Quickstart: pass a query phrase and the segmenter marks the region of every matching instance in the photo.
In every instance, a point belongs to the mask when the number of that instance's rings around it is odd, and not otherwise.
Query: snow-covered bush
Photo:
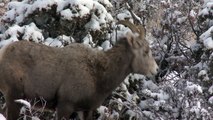
[[[107,0],[101,2],[94,0],[86,0],[88,1],[80,0],[37,0],[33,1],[29,0],[24,0],[20,2],[17,1],[9,2],[7,6],[8,11],[3,15],[2,20],[6,27],[11,27],[9,26],[17,25],[21,27],[25,27],[30,24],[34,24],[38,28],[40,29],[43,36],[44,42],[48,38],[52,38],[54,39],[60,36],[64,35],[69,36],[73,38],[78,42],[82,42],[83,38],[89,33],[93,38],[93,40],[97,42],[98,40],[103,39],[104,41],[104,36],[107,32],[109,26],[113,19],[111,15],[106,8],[112,7],[111,3]],[[11,38],[0,37],[1,41]],[[22,40],[22,38],[18,38],[18,40]],[[2,36],[7,36],[3,34]],[[39,35],[35,37],[40,37]],[[26,32],[28,31],[23,31]],[[24,34],[26,33],[21,33]]]

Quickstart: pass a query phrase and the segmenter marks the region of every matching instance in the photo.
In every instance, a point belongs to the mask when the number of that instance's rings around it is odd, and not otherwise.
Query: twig
[[[127,8],[129,11],[131,15],[134,20],[135,21],[140,24],[142,24],[143,23],[140,17],[137,16],[132,10],[128,3],[126,3]]]

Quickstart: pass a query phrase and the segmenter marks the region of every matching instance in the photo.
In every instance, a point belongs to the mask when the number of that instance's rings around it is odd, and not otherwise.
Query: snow
[[[213,33],[213,26],[211,26],[208,30],[201,35],[200,38],[203,42],[205,47],[208,49],[213,49],[213,41],[212,37]],[[204,2],[203,9],[199,12],[199,16],[203,17],[204,18],[207,16],[212,16],[213,11],[212,9],[213,5],[213,1],[211,0],[205,0]]]
[[[208,69],[208,65],[205,63],[201,61],[202,62],[200,62],[193,66],[193,68],[195,68],[196,70],[196,68],[200,70],[204,69]]]
[[[118,103],[118,110],[122,110],[123,106],[122,103],[124,102],[119,98],[117,99]]]
[[[69,9],[64,9],[66,10],[62,10],[60,13],[63,18],[68,20],[72,20],[72,17],[75,15],[73,15],[71,10]]]
[[[141,100],[139,104],[142,110],[144,110],[150,108],[149,104],[151,103],[152,105],[154,101],[152,100]]]
[[[104,51],[106,51],[112,48],[112,46],[109,40],[107,40],[103,42],[101,46],[102,47]]]
[[[109,0],[96,0],[99,2],[105,5],[106,6],[111,8],[112,7],[113,7]]]
[[[204,45],[207,49],[213,49],[213,41],[211,37],[209,37],[203,41]]]
[[[163,100],[158,100],[160,101],[154,101],[154,103],[153,103],[155,107],[155,111],[156,109],[158,111],[160,108],[162,106],[167,102]]]
[[[144,111],[141,112],[148,118],[153,120],[154,118],[154,116],[152,112],[144,110]]]
[[[37,11],[47,10],[51,9],[51,6],[55,5],[57,6],[56,11],[58,14],[59,12],[62,17],[62,19],[69,20],[73,20],[73,18],[82,18],[90,14],[91,14],[91,21],[89,21],[85,27],[88,29],[95,30],[99,30],[102,26],[106,27],[106,23],[113,21],[113,17],[107,12],[105,8],[101,3],[109,7],[112,7],[112,4],[107,0],[98,0],[101,2],[100,3],[95,0],[86,0],[88,1],[82,0],[71,0],[73,1],[67,0],[35,0],[37,1],[31,3],[26,0],[25,0],[21,2],[14,1],[9,3],[8,6],[10,10],[6,12],[2,19],[5,21],[15,21],[15,23],[20,23],[27,17],[35,11],[39,10]]]
[[[24,32],[24,28],[17,25],[15,25],[11,27],[6,31],[5,31],[4,35],[5,33],[5,37],[12,36],[14,36],[19,37],[19,33],[23,33]]]
[[[206,3],[206,7],[210,10],[212,9],[213,5],[213,1],[210,1]]]
[[[92,39],[92,36],[89,34],[87,34],[83,39],[83,44],[87,45],[91,47],[94,47],[94,43]]]
[[[209,103],[213,105],[213,96],[211,96],[208,101]]]
[[[114,110],[110,111],[109,110],[106,106],[100,106],[97,110],[100,115],[98,119],[96,120],[102,120],[107,118],[105,117],[107,117],[113,120],[117,120],[119,117],[119,113]]]
[[[164,76],[165,78],[163,79],[170,80],[172,81],[170,82],[174,82],[173,83],[181,78],[179,77],[177,71],[171,71],[168,75]],[[174,57],[177,58],[181,58],[179,55],[178,57]],[[172,58],[172,57],[171,56],[171,58]]]
[[[80,4],[75,6],[77,6],[77,8],[72,8],[72,10],[70,9],[69,8],[64,10],[60,11],[61,16],[65,19],[68,20],[73,20],[71,19],[79,17],[82,18],[84,16],[88,15],[90,13],[90,9]]]
[[[165,4],[168,3],[164,0],[160,1],[161,4]]]
[[[212,0],[206,1],[208,0],[205,0],[203,7],[203,8],[199,13],[198,15],[204,17],[205,16],[213,13],[212,9],[213,5],[213,1]]]
[[[101,107],[97,108],[97,111],[101,114],[106,114],[106,113],[108,110],[108,108],[104,106],[99,106]]]
[[[6,120],[6,119],[0,112],[0,120]]]
[[[32,116],[31,119],[34,120],[41,120],[36,116]]]
[[[97,17],[94,15],[92,15],[92,17],[90,21],[85,25],[85,28],[95,30],[93,31],[100,30],[101,29],[100,24]]]
[[[63,47],[63,46],[62,42],[57,39],[47,38],[44,43],[45,45],[53,47]]]
[[[195,18],[197,14],[194,10],[191,10],[189,14],[191,16],[189,17]]]
[[[131,120],[135,119],[135,116],[137,116],[137,113],[131,110],[127,110],[127,112],[126,112],[129,116],[129,120]]]
[[[208,92],[211,94],[213,94],[213,84],[210,88],[209,86]]]
[[[31,40],[37,43],[38,43],[44,40],[43,33],[42,35],[41,30],[38,29],[34,23],[32,23],[24,27],[24,33],[25,31],[23,38],[21,39],[26,40]]]
[[[213,26],[211,27],[205,32],[200,36],[200,40],[203,41],[204,46],[208,49],[213,49],[213,41],[211,35],[212,37],[213,30]]]
[[[80,16],[84,16],[90,13],[90,9],[84,6],[85,5],[80,5],[79,8],[80,9],[79,14]]]
[[[140,80],[141,79],[145,79],[145,76],[141,74],[133,74],[132,78],[133,76],[134,78],[135,79]]]
[[[152,82],[154,81],[150,80],[147,81],[143,79],[143,88],[150,89],[150,90],[154,90],[158,89],[158,86],[154,83]]]
[[[0,41],[0,48],[1,48],[6,45],[11,44],[13,42],[18,41],[17,37],[13,36],[9,38],[10,39]]]
[[[197,118],[200,118],[200,113],[201,107],[201,103],[198,101],[196,106],[193,106],[190,110],[191,113],[195,113]]]
[[[76,42],[73,37],[64,35],[61,35],[57,37],[57,39],[65,43],[69,43],[68,44]]]
[[[198,77],[202,79],[201,80],[205,81],[209,81],[210,79],[208,75],[206,70],[202,70],[198,73]]]
[[[43,9],[47,9],[45,10],[51,9],[51,6],[55,4],[57,4],[61,2],[61,0],[37,0],[34,2],[33,3],[30,8],[27,9],[27,13],[31,14],[33,11],[37,10],[41,11]]]
[[[200,85],[192,83],[192,82],[187,81],[187,87],[185,88],[188,92],[190,94],[198,93],[202,93],[203,91]]]
[[[127,10],[123,11],[123,12],[118,14],[117,17],[118,20],[122,20],[129,19],[132,17],[129,11]]]
[[[187,18],[188,17],[181,17],[177,18],[177,23],[181,24],[185,22],[186,22]]]
[[[153,93],[151,90],[145,89],[141,91],[143,92],[142,93],[152,98],[154,98],[160,100],[167,100],[169,97],[169,95],[161,90],[158,91],[161,93]]]
[[[6,30],[5,33],[0,36],[0,39],[2,39],[0,42],[0,47],[1,47],[8,44],[12,42],[18,41],[21,37],[21,40],[33,41],[37,43],[44,41],[44,38],[42,34],[40,29],[38,29],[36,25],[34,23],[30,23],[32,24],[22,26],[16,25],[13,26]]]
[[[198,77],[199,77],[203,76],[207,74],[207,71],[206,70],[202,70],[198,73]]]
[[[203,9],[202,11],[200,11],[198,15],[201,16],[203,16],[204,18],[204,16],[209,14],[208,8]]]

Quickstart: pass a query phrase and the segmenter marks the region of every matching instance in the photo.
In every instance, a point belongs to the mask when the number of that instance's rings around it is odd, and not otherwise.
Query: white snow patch
[[[27,17],[31,14],[36,11],[41,11],[45,10],[46,11],[52,8],[53,5],[57,6],[56,11],[57,13],[62,16],[63,19],[69,20],[73,20],[73,18],[82,18],[86,16],[91,15],[91,21],[89,21],[85,27],[86,27],[87,25],[88,29],[96,30],[100,30],[101,27],[106,27],[107,23],[112,22],[113,18],[110,13],[109,14],[104,6],[112,7],[112,4],[107,0],[80,0],[37,0],[29,2],[28,0],[25,0],[21,2],[13,1],[8,4],[8,7],[9,11],[7,11],[3,17],[4,22],[5,21],[13,21],[16,23],[20,23]]]
[[[64,35],[60,35],[62,36],[58,36],[57,39],[61,40],[60,41],[68,43],[68,44],[76,42],[73,37]]]
[[[135,119],[135,116],[137,116],[137,112],[131,110],[127,110],[127,112],[126,112],[129,116],[129,120],[131,120]]]
[[[205,0],[203,5],[203,9],[200,11],[198,15],[204,17],[206,15],[212,14],[213,10],[212,12],[213,2],[212,0]]]
[[[6,120],[6,119],[0,112],[0,120]]]
[[[142,93],[150,97],[155,98],[159,100],[167,100],[169,97],[169,95],[163,91],[161,90],[158,91],[161,93],[153,93],[151,90],[145,89],[141,91],[143,92]]]
[[[198,73],[198,77],[199,77],[203,76],[207,74],[207,71],[206,70],[202,70]]]
[[[30,23],[32,24],[22,26],[22,27],[18,25],[15,25],[11,27],[7,30],[6,29],[5,33],[1,35],[1,39],[2,39],[0,42],[0,47],[1,47],[15,41],[23,40],[32,41],[37,42],[35,43],[41,42],[45,39],[44,38],[42,34],[40,29],[38,29],[34,23]]]
[[[120,20],[130,19],[132,17],[129,11],[127,10],[123,11],[125,12],[120,13],[117,15],[117,19]]]
[[[99,106],[101,107],[97,108],[97,111],[101,114],[106,114],[108,112],[108,108],[104,106]]]
[[[149,102],[151,102],[152,105],[153,103],[153,101],[147,100],[141,100],[139,104],[142,110],[143,109],[144,110],[150,108]]]
[[[107,40],[103,42],[101,46],[102,47],[104,51],[106,51],[112,48],[112,46],[109,40]]]
[[[158,87],[155,83],[154,84],[152,80],[145,81],[147,80],[143,79],[143,88],[148,88],[146,89],[154,90],[158,89]]]
[[[208,75],[206,70],[202,70],[198,73],[198,77],[199,77],[204,81],[209,81],[210,79],[208,76]]]
[[[32,120],[41,120],[36,116],[32,116],[32,118],[31,116]]]
[[[198,63],[191,68],[198,68],[200,70],[204,69],[208,69],[208,65],[204,62],[202,62],[202,61]]]
[[[0,48],[2,48],[4,46],[11,44],[13,42],[18,41],[17,37],[15,36],[10,37],[9,39],[0,41]]]
[[[6,32],[5,30],[4,36],[5,34],[5,38],[10,36],[14,36],[19,37],[19,34],[24,32],[24,28],[17,25],[13,25],[15,26],[9,27],[9,28]]]
[[[147,111],[145,110],[141,112],[144,114],[142,115],[144,115],[150,119],[154,119],[154,115],[151,111]]]
[[[178,72],[174,71],[172,71],[167,75],[166,75],[164,79],[171,80],[171,82],[174,82],[180,79],[179,75],[178,77]]]
[[[211,96],[208,100],[209,103],[213,105],[213,96]]]
[[[203,41],[204,45],[207,49],[213,49],[213,41],[211,37],[209,37]]]
[[[213,94],[213,84],[208,90],[209,93],[212,94]]]
[[[87,34],[83,39],[83,44],[90,46],[90,47],[94,47],[95,44],[94,43],[91,35],[89,34]]]
[[[44,43],[45,45],[53,47],[63,47],[63,46],[62,42],[57,39],[47,38]]]
[[[71,10],[69,9],[64,9],[66,10],[62,10],[60,13],[63,18],[68,20],[72,20],[72,17],[75,15],[73,15]]]
[[[101,29],[99,21],[97,20],[98,18],[94,15],[92,15],[92,17],[90,21],[85,25],[85,28],[95,30],[100,30]]]
[[[133,74],[132,77],[137,80],[144,79],[145,79],[145,76],[141,74]]]
[[[191,16],[189,17],[195,18],[197,14],[194,10],[191,10],[189,14]]]
[[[108,7],[113,7],[113,5],[108,1],[110,0],[96,0],[99,2],[103,4]]]
[[[187,19],[187,17],[179,17],[181,18],[177,18],[176,22],[177,20],[177,23],[181,24],[185,22]]]
[[[205,110],[202,108],[201,109],[201,105],[200,101],[197,101],[197,102],[195,106],[192,106],[192,108],[190,110],[191,113],[195,113],[196,117],[199,118],[201,117],[201,114],[199,113],[207,111]]]
[[[185,89],[191,94],[198,93],[202,93],[203,91],[202,92],[202,87],[200,85],[192,83],[193,82],[188,82],[187,80],[187,87]]]
[[[159,110],[161,106],[163,106],[166,102],[164,100],[160,100],[158,101],[154,101],[154,103],[153,103],[155,107],[155,110]]]
[[[22,39],[25,40],[29,40],[27,41],[31,40],[37,43],[43,41],[44,39],[43,34],[42,36],[41,30],[38,29],[34,23],[31,23],[31,24],[24,26],[24,35]]]
[[[213,41],[211,35],[213,32],[213,26],[211,27],[205,32],[200,36],[200,40],[203,41],[204,45],[207,49],[213,49]]]

